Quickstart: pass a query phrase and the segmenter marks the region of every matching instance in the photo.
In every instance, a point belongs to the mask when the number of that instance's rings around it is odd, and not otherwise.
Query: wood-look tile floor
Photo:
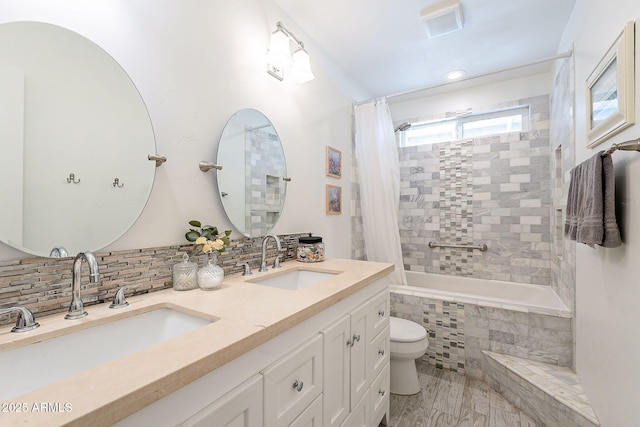
[[[397,427],[537,427],[536,423],[530,418],[492,389],[485,383],[445,369],[439,369],[430,365],[418,364],[418,374],[422,392],[412,396],[391,395],[390,402],[390,413],[389,426]]]

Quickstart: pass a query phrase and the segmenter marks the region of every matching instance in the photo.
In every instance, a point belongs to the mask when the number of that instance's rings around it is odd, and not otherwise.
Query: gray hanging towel
[[[604,247],[611,248],[620,246],[622,242],[617,224],[615,210],[615,177],[612,159],[610,155],[603,156],[601,151],[576,167],[571,171],[571,177],[567,203],[564,231],[565,236],[572,240],[589,245],[600,245]]]

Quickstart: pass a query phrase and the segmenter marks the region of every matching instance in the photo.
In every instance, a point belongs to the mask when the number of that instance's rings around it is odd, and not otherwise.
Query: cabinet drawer
[[[390,327],[388,326],[375,338],[371,342],[369,346],[369,357],[366,359],[369,364],[368,371],[370,372],[371,378],[375,378],[379,374],[390,359]]]
[[[374,425],[378,426],[385,414],[387,415],[387,422],[388,424],[390,400],[390,374],[389,363],[387,363],[382,370],[382,371],[373,382],[369,391],[371,416],[370,422]]]
[[[183,427],[221,427],[234,426],[259,427],[263,425],[263,391],[262,376],[258,374],[254,376],[225,395],[202,410],[182,424]]]
[[[264,420],[266,426],[287,426],[309,405],[322,393],[322,337],[319,333],[310,341],[290,353],[263,371],[264,381]]]
[[[388,289],[372,297],[369,303],[368,330],[368,335],[370,339],[377,337],[389,324],[390,295]]]
[[[322,398],[322,394],[316,398],[313,403],[306,408],[288,427],[322,427],[323,422],[322,411]]]

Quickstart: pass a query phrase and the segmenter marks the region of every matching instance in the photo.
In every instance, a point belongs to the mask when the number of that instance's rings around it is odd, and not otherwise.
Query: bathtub
[[[391,285],[391,315],[412,320],[424,326],[428,333],[429,346],[421,361],[442,368],[450,369],[477,379],[483,379],[484,361],[483,352],[490,351],[560,366],[571,367],[573,362],[573,332],[571,312],[550,286],[525,284],[414,272],[406,272],[408,285]]]
[[[563,317],[570,317],[570,311],[560,298],[550,286],[515,283],[503,281],[489,280],[456,276],[452,276],[406,271],[408,285],[391,285],[391,291],[399,294],[422,296],[446,301],[457,302],[524,312],[528,312]]]

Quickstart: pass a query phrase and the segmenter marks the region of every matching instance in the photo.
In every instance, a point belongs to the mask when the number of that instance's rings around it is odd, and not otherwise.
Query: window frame
[[[448,117],[440,119],[418,122],[413,123],[411,128],[403,132],[400,132],[398,143],[400,147],[409,147],[413,146],[435,144],[455,140],[470,139],[502,134],[502,133],[521,132],[528,132],[530,129],[530,105],[520,105],[514,107],[498,110],[473,114],[462,114],[455,117]],[[513,131],[483,134],[469,137],[464,135],[464,124],[497,118],[513,116],[520,113],[522,120],[522,129]],[[455,127],[455,137],[452,139],[442,140],[438,140],[417,144],[406,144],[412,130],[445,124],[446,123],[453,123]]]

